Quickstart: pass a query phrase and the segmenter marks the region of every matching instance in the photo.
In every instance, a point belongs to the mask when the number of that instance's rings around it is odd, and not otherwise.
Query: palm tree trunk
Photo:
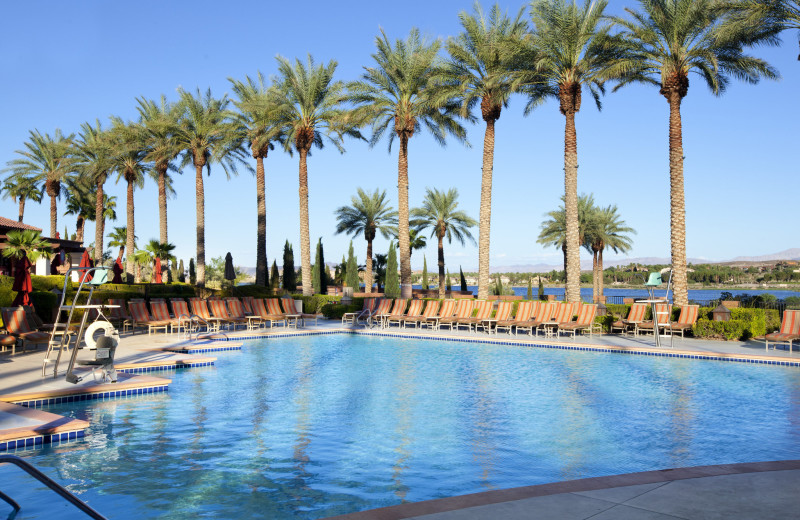
[[[598,254],[598,266],[597,266],[599,277],[598,283],[599,295],[599,301],[603,301],[604,295],[604,276],[603,257],[603,253],[605,246],[604,246],[599,249]]]
[[[489,294],[490,274],[490,230],[493,164],[495,131],[495,119],[489,117],[486,121],[486,127],[484,141],[479,222],[479,250],[478,299],[487,299]]]
[[[688,289],[686,255],[685,202],[684,193],[682,131],[681,116],[680,112],[681,98],[679,92],[673,92],[669,99],[670,112],[669,129],[670,194],[671,210],[671,258],[673,273],[672,277],[673,285],[673,299],[675,305],[688,305]]]
[[[25,197],[20,196],[19,199],[19,211],[18,220],[19,222],[23,222],[24,213],[25,205]]]
[[[265,194],[265,181],[264,158],[259,154],[256,158],[257,167],[256,172],[257,204],[257,240],[256,279],[255,284],[258,286],[268,286],[267,271],[268,267],[266,255],[266,217]]]
[[[593,280],[593,292],[592,290],[593,298],[593,303],[598,303],[598,298],[599,294],[598,289],[597,269],[598,255],[597,249],[593,245],[593,272],[592,276]]]
[[[134,186],[133,181],[128,180],[127,185],[127,224],[126,247],[128,252],[126,264],[126,282],[130,284],[134,277],[134,258],[133,260],[135,228],[134,227]]]
[[[566,277],[565,300],[569,302],[580,302],[580,264],[579,251],[580,247],[579,234],[577,183],[577,140],[575,124],[575,114],[573,110],[566,113],[564,162],[565,180],[566,241]]]
[[[104,183],[106,179],[106,175],[104,174],[97,178],[96,187],[97,185],[95,207],[95,221],[96,225],[95,232],[95,266],[101,261],[104,248],[104,225],[105,221],[104,214]]]
[[[302,148],[299,152],[300,156],[299,161],[299,189],[300,211],[300,234],[302,281],[303,295],[308,296],[313,295],[313,290],[311,266],[310,251],[310,235],[309,224],[308,201],[307,157],[308,151]]]
[[[84,234],[85,218],[83,215],[79,214],[76,220],[76,240],[82,243],[84,240]]]
[[[409,209],[408,190],[409,186],[408,175],[408,136],[401,132],[399,136],[400,142],[398,161],[398,223],[400,266],[400,278],[401,298],[409,298],[412,296],[411,289],[411,277],[409,227]]]
[[[365,293],[372,293],[373,275],[373,260],[372,262],[373,247],[372,240],[367,238],[367,256],[365,266]]]
[[[443,236],[438,236],[438,269],[439,273],[438,295],[440,299],[445,298],[445,290],[446,286],[445,279],[445,265],[443,247]]]
[[[57,210],[56,193],[50,193],[51,189],[48,189],[48,194],[50,197],[50,236],[55,238],[57,231]],[[68,237],[63,237],[64,240],[68,239]]]
[[[168,244],[167,208],[167,196],[166,185],[167,165],[159,165],[157,173],[158,173],[158,190],[159,220],[160,244]],[[167,268],[167,263],[165,259],[161,259],[162,272],[169,278],[169,271]]]
[[[204,212],[204,197],[203,168],[204,164],[195,157],[196,179],[196,218],[197,222],[196,231],[196,246],[197,250],[196,273],[196,287],[205,288],[205,235]]]

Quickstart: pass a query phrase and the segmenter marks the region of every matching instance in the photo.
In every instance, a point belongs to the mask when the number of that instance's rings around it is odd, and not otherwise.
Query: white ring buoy
[[[99,330],[103,330],[105,336],[112,337],[117,345],[119,342],[119,336],[118,332],[110,322],[99,320],[89,325],[86,329],[84,338],[87,348],[92,349],[96,348],[96,343],[93,334]]]

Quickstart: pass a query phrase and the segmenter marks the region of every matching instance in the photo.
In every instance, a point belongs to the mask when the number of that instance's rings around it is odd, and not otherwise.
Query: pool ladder
[[[79,509],[84,513],[91,518],[99,520],[107,520],[107,518],[98,512],[65,488],[23,459],[13,455],[0,455],[0,464],[7,463],[14,464],[42,483]],[[21,508],[19,504],[0,490],[0,498],[11,506],[15,511],[8,517],[12,519]]]
[[[213,328],[205,319],[195,314],[188,315],[186,314],[181,314],[178,318],[179,322],[185,318],[189,322],[189,326],[183,328],[184,337],[182,334],[181,339],[185,339],[193,342],[192,334],[195,333],[194,341],[200,339],[200,326],[194,326],[194,322],[202,322],[202,324],[206,329],[206,333],[209,338],[215,335],[221,335],[227,339],[227,335],[218,330],[212,330]]]

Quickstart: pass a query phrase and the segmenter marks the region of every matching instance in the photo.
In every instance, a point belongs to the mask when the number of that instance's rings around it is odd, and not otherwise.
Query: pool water
[[[218,353],[217,366],[167,373],[173,380],[168,393],[46,407],[47,411],[86,419],[92,424],[84,441],[18,453],[111,518],[317,518],[411,501],[562,480],[683,466],[800,458],[800,368],[441,341],[367,337],[341,334],[260,340],[246,343],[242,352]],[[82,517],[79,513],[12,467],[0,467],[0,488],[24,506],[17,519]]]

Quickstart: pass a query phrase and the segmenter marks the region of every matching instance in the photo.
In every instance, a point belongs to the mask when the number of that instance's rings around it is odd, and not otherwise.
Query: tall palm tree
[[[550,218],[542,222],[540,233],[536,242],[546,246],[552,246],[561,249],[563,254],[563,261],[565,276],[567,269],[567,240],[566,211],[564,205],[565,196],[561,196],[562,204],[557,210],[550,211],[545,215]],[[587,195],[583,194],[578,197],[578,214],[579,228],[578,232],[579,242],[582,245],[586,243],[586,235],[590,220],[595,208],[593,195]]]
[[[454,238],[463,245],[467,239],[475,243],[469,228],[473,227],[478,223],[463,211],[458,209],[458,192],[456,188],[452,188],[446,192],[435,189],[426,188],[426,193],[422,206],[411,210],[412,225],[419,230],[431,228],[431,237],[436,237],[438,241],[439,298],[445,298],[445,266],[443,244],[445,237],[450,244]]]
[[[124,255],[127,242],[127,228],[123,226],[124,227],[115,227],[112,232],[108,235],[109,241],[109,247],[120,247],[119,256]],[[135,241],[139,238],[134,235],[134,243],[132,251],[136,250],[136,243]]]
[[[354,125],[351,116],[343,104],[344,83],[332,79],[338,62],[331,60],[327,66],[315,64],[313,58],[309,55],[305,64],[298,59],[293,63],[278,56],[279,73],[275,81],[277,87],[276,98],[276,127],[285,134],[284,149],[289,152],[294,148],[299,156],[300,239],[303,295],[313,295],[310,250],[310,237],[308,207],[308,181],[307,158],[312,147],[323,148],[323,136],[343,154],[342,139],[345,134],[355,137],[361,137]]]
[[[603,12],[607,4],[607,0],[587,1],[581,6],[566,0],[535,0],[530,7],[534,30],[530,36],[531,46],[538,51],[529,66],[530,71],[538,76],[534,81],[544,83],[559,101],[560,112],[565,116],[564,167],[565,185],[566,233],[566,301],[580,301],[580,267],[579,252],[581,245],[579,234],[577,180],[578,167],[575,116],[581,107],[582,88],[586,85],[595,100],[597,107],[601,107],[599,96],[603,91],[603,82],[611,77],[612,68],[624,54],[624,48],[618,40],[609,34],[611,24],[603,23]],[[541,97],[533,97],[530,102],[538,103]]]
[[[237,174],[237,163],[244,162],[245,153],[237,128],[233,113],[227,109],[229,101],[226,95],[219,99],[213,97],[210,88],[203,95],[199,89],[193,94],[181,89],[179,102],[181,115],[178,121],[175,137],[176,141],[182,152],[181,168],[191,164],[195,167],[196,177],[196,238],[197,252],[196,283],[198,287],[205,287],[205,216],[203,171],[204,167],[210,176],[212,162],[218,162],[222,167],[229,179],[232,172]]]
[[[774,32],[791,29],[800,30],[800,2],[796,0],[741,0],[730,5],[735,22],[747,24],[753,27],[759,27],[763,30]],[[800,54],[797,59],[800,61]]]
[[[146,161],[152,164],[151,173],[157,182],[158,190],[159,218],[159,238],[161,243],[168,244],[168,239],[167,199],[170,191],[171,180],[168,171],[178,171],[173,162],[177,157],[181,150],[176,138],[177,122],[180,115],[180,107],[175,103],[167,102],[163,94],[158,102],[142,98],[137,98],[139,117],[139,124],[141,128]],[[166,261],[162,258],[162,270],[166,270]]]
[[[413,28],[406,40],[397,40],[393,47],[383,30],[376,40],[377,52],[372,55],[375,67],[366,67],[361,80],[348,85],[349,92],[348,99],[357,105],[356,119],[371,126],[372,132],[370,146],[377,144],[384,135],[388,133],[389,152],[396,137],[399,141],[398,164],[398,214],[401,296],[411,297],[411,272],[409,234],[408,169],[408,141],[425,126],[440,145],[445,145],[445,137],[449,134],[466,143],[466,131],[456,120],[458,112],[458,103],[451,99],[442,101],[441,96],[435,101],[431,98],[433,91],[433,78],[441,72],[441,64],[436,56],[442,44],[437,40],[429,43],[421,37],[418,29]]]
[[[266,84],[263,75],[259,72],[256,80],[247,76],[243,82],[229,78],[233,91],[237,98],[234,103],[238,109],[237,118],[241,130],[250,146],[251,155],[256,161],[257,222],[256,275],[256,285],[268,286],[268,265],[266,253],[266,209],[265,194],[266,190],[264,160],[276,142],[282,145],[285,141],[281,126],[277,126],[275,95]]]
[[[66,186],[66,210],[64,215],[76,215],[76,240],[80,242],[84,242],[84,227],[89,215],[94,213],[95,199],[95,186],[88,177],[78,176],[67,179]]]
[[[146,249],[138,249],[128,256],[129,261],[132,261],[135,266],[135,274],[134,279],[135,283],[141,283],[143,278],[142,275],[142,267],[144,266],[149,267],[153,265],[153,255]]]
[[[126,241],[126,247],[128,251],[126,266],[126,282],[131,283],[134,279],[134,257],[130,252],[135,250],[134,195],[134,189],[143,187],[145,176],[149,170],[149,166],[145,162],[144,136],[140,126],[132,123],[125,123],[121,119],[114,117],[112,123],[113,169],[117,174],[117,182],[124,180],[127,186],[126,199],[127,222],[126,227],[127,234]]]
[[[719,0],[645,0],[641,2],[641,11],[626,9],[631,19],[614,18],[623,29],[623,35],[631,44],[632,56],[621,65],[623,79],[615,89],[630,83],[639,82],[657,86],[669,105],[669,135],[671,254],[674,303],[678,305],[688,304],[688,287],[686,257],[686,240],[681,102],[688,92],[690,71],[697,73],[715,95],[722,95],[732,76],[754,84],[763,77],[774,79],[778,77],[778,72],[763,60],[745,54],[744,48],[761,42],[770,43],[775,35],[773,28],[733,20],[720,8],[726,6]]]
[[[520,9],[513,19],[504,14],[496,3],[486,17],[479,2],[474,3],[474,16],[463,11],[458,15],[463,31],[458,36],[450,38],[446,44],[449,60],[440,77],[439,95],[458,99],[461,104],[460,116],[471,120],[473,108],[480,102],[481,116],[486,125],[484,137],[482,164],[478,251],[478,298],[485,299],[489,296],[491,202],[495,133],[495,125],[500,116],[502,108],[507,107],[510,97],[519,87],[509,72],[515,57],[513,51],[519,48],[528,31],[527,23],[523,20],[524,8]]]
[[[101,217],[96,221],[95,232],[95,263],[102,262],[103,246],[103,239],[105,231],[105,217],[106,213],[104,204],[108,199],[104,192],[104,185],[113,166],[111,138],[109,132],[103,130],[100,121],[96,120],[94,126],[87,121],[81,125],[81,130],[74,146],[75,167],[80,177],[85,178],[94,183],[94,214]]]
[[[20,175],[16,175],[12,172],[5,181],[3,187],[3,198],[11,198],[13,202],[18,203],[18,221],[23,222],[26,201],[30,201],[40,203],[43,195],[43,189],[24,174]]]
[[[377,189],[371,194],[366,192],[359,187],[356,196],[351,196],[351,206],[342,206],[335,211],[337,222],[336,234],[345,233],[355,237],[362,232],[367,243],[365,282],[365,292],[371,293],[373,282],[373,256],[372,252],[373,242],[378,232],[388,240],[396,230],[397,224],[397,214],[386,199],[386,191]]]
[[[13,172],[14,177],[25,181],[43,185],[44,190],[50,198],[50,236],[55,237],[57,233],[57,199],[62,193],[63,189],[62,183],[73,171],[72,145],[74,134],[64,136],[60,129],[56,129],[52,138],[48,133],[43,134],[36,130],[30,131],[29,140],[24,143],[25,149],[14,152],[22,157],[9,161],[7,171]]]
[[[630,251],[633,241],[629,234],[637,234],[632,227],[627,226],[620,216],[616,205],[611,205],[604,208],[593,207],[589,215],[584,241],[588,248],[593,254],[593,301],[596,303],[602,300],[603,295],[604,279],[603,254],[605,249],[610,249],[617,253],[624,253]]]
[[[164,243],[159,240],[161,239],[151,239],[144,248],[150,255],[153,259],[158,259],[162,265],[162,272],[165,277],[170,277],[170,272],[168,269],[164,270],[163,265],[171,260],[176,259],[172,253],[176,246],[171,243]]]

